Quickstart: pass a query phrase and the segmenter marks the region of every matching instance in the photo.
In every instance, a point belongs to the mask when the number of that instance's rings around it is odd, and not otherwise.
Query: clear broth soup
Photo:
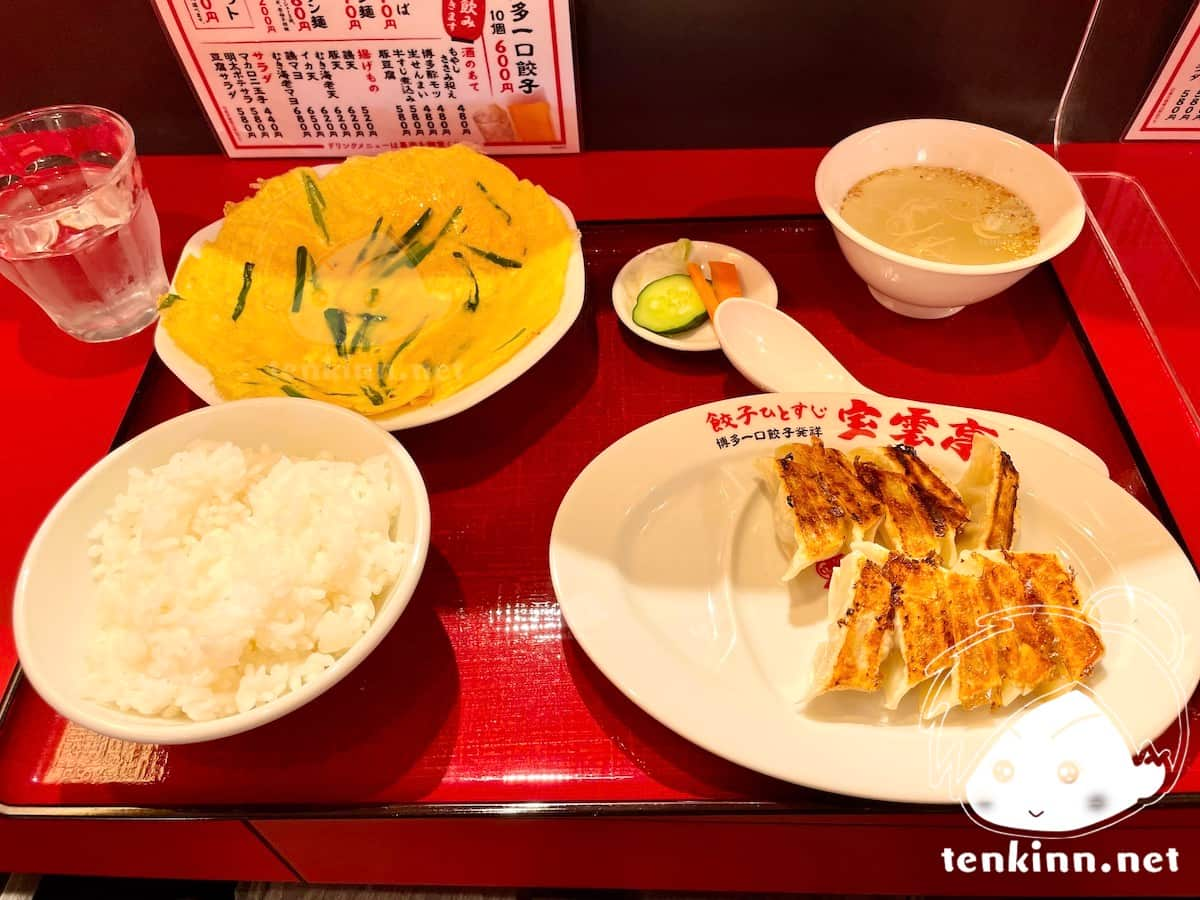
[[[1008,262],[1033,254],[1040,244],[1040,230],[1034,213],[1018,195],[990,179],[951,167],[909,166],[884,170],[862,179],[847,192],[839,211],[848,223],[867,237],[895,251],[926,260],[956,264],[987,264]]]

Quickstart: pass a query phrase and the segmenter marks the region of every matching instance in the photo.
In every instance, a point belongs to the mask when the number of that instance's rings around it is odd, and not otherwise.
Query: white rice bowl
[[[376,455],[360,463],[288,457],[267,448],[245,450],[229,442],[196,442],[156,468],[129,470],[128,485],[88,534],[92,573],[98,592],[95,625],[87,650],[84,697],[139,715],[205,721],[249,711],[298,688],[320,675],[369,630],[379,603],[403,570],[412,547],[393,536],[404,496],[390,458]]]
[[[97,462],[66,491],[43,521],[25,553],[13,594],[12,623],[21,676],[57,714],[84,728],[119,740],[162,745],[189,744],[231,737],[266,725],[303,708],[349,676],[383,643],[404,614],[417,589],[428,552],[431,524],[428,494],[416,463],[397,439],[374,422],[350,410],[316,400],[281,396],[232,401],[194,410],[169,419],[135,436]],[[333,663],[312,676],[287,669],[287,690],[273,700],[259,702],[246,712],[236,712],[237,686],[232,686],[235,712],[201,721],[190,719],[180,707],[149,715],[110,702],[94,699],[105,679],[112,679],[131,658],[143,660],[138,645],[119,649],[114,661],[96,645],[100,633],[114,628],[107,601],[102,602],[95,570],[102,557],[91,558],[88,550],[103,539],[96,526],[109,518],[118,497],[130,493],[130,470],[139,469],[147,475],[199,441],[248,448],[268,446],[296,462],[301,460],[348,461],[361,466],[376,456],[387,460],[393,472],[388,477],[398,491],[399,511],[388,538],[403,548],[403,566],[391,586],[372,598],[375,610],[366,632],[334,657]],[[181,626],[175,636],[185,638],[189,660],[199,661],[214,648],[201,645],[200,634]],[[255,559],[255,583],[286,566],[278,557]],[[326,704],[303,728],[326,722],[337,728],[338,705]],[[286,650],[280,654],[291,666],[322,650],[315,645],[306,652]],[[147,517],[177,501],[158,495],[145,505]],[[208,677],[189,662],[197,685]],[[322,541],[330,538],[321,523]]]

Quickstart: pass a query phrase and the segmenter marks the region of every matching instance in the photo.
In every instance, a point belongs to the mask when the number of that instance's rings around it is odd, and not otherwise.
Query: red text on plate
[[[980,432],[998,438],[998,432],[982,425],[972,418],[968,417],[965,423],[950,423],[950,427],[954,429],[954,434],[942,440],[939,445],[944,449],[951,449],[965,461],[969,458],[973,442],[974,436]]]
[[[838,419],[849,427],[837,436],[842,439],[847,440],[859,437],[875,438],[881,411],[858,398],[851,401],[850,406],[840,409],[838,413]]]
[[[938,422],[929,415],[930,409],[918,407],[908,407],[908,415],[895,414],[889,421],[892,426],[900,428],[899,432],[891,435],[892,439],[914,448],[924,445],[933,445],[934,441],[923,433],[929,428],[938,426]]]

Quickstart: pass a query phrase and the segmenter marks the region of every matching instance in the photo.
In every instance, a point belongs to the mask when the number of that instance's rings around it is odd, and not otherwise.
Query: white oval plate
[[[503,364],[486,376],[440,401],[410,410],[370,418],[388,431],[402,430],[442,420],[470,408],[498,391],[526,372],[553,348],[569,329],[582,309],[585,281],[580,235],[573,215],[569,208],[555,197],[551,198],[576,236],[568,262],[563,293],[558,313],[542,331]],[[194,393],[211,406],[226,401],[217,390],[210,372],[201,364],[189,356],[176,344],[160,321],[156,328],[154,342],[156,351],[167,367]],[[222,219],[205,227],[191,237],[181,253],[180,264],[189,256],[198,256],[204,245],[215,239],[223,223]],[[334,163],[313,168],[322,177],[335,167]],[[171,291],[179,270],[178,265],[172,279]]]
[[[840,449],[887,443],[890,417],[909,413],[904,403],[873,395],[792,393],[725,400],[674,414],[636,430],[605,450],[580,474],[560,505],[550,540],[550,572],[565,620],[591,659],[628,697],[668,727],[715,754],[765,774],[814,788],[889,801],[946,802],[956,799],[951,786],[930,769],[930,731],[918,725],[918,690],[911,693],[894,713],[883,709],[881,696],[840,692],[806,705],[798,703],[810,685],[813,654],[827,632],[825,580],[811,569],[789,584],[779,582],[788,560],[776,541],[770,501],[760,486],[751,462],[789,439],[785,429],[820,427],[823,441]],[[1008,424],[984,420],[1013,459],[1021,477],[1019,549],[1057,551],[1075,568],[1085,598],[1104,599],[1097,613],[1108,652],[1088,684],[1138,745],[1160,735],[1175,720],[1200,679],[1200,658],[1192,644],[1200,630],[1200,582],[1183,552],[1156,519],[1126,492],[1094,470]],[[958,710],[947,719],[938,737],[971,761],[1004,719],[1003,714]],[[963,417],[952,408],[922,404],[939,424],[927,433],[935,443],[919,448],[923,458],[956,480],[966,465],[953,450],[939,446]],[[856,398],[880,410],[878,440],[840,437],[849,427],[837,415]],[[756,414],[743,426],[745,408]]]
[[[614,282],[612,292],[613,305],[621,322],[635,334],[652,343],[673,349],[688,351],[720,350],[720,343],[711,322],[706,321],[697,327],[679,335],[659,335],[633,322],[632,314],[638,293],[626,288],[624,284],[626,273],[647,254],[671,245],[663,244],[649,249],[634,257],[623,266]],[[771,307],[778,306],[778,290],[773,278],[765,267],[751,256],[731,246],[707,241],[693,241],[689,261],[704,264],[713,260],[729,262],[737,266],[742,283],[744,297]]]

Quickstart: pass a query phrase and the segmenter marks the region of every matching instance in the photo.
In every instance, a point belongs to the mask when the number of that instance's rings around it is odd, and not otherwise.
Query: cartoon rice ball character
[[[931,717],[929,709],[923,709],[923,726],[930,731],[930,774],[934,785],[950,777],[965,812],[987,830],[1015,836],[1080,837],[1110,826],[1153,804],[1174,786],[1182,771],[1190,738],[1186,693],[1174,675],[1183,653],[1182,629],[1173,610],[1157,598],[1133,586],[1123,585],[1096,591],[1086,604],[1095,616],[1101,606],[1137,611],[1143,625],[1157,618],[1156,636],[1175,646],[1159,646],[1140,630],[1101,615],[1106,644],[1116,639],[1127,642],[1127,650],[1146,654],[1162,676],[1162,688],[1171,692],[1178,706],[1173,748],[1159,748],[1150,741],[1138,747],[1099,696],[1087,685],[1071,681],[1032,699],[1008,718],[980,752],[961,769],[961,746],[943,726],[951,712],[943,703]],[[999,621],[982,622],[977,640],[990,640],[1002,631]],[[926,703],[939,707],[936,690],[926,697]]]
[[[1162,787],[1168,770],[1157,762],[1135,763],[1124,735],[1101,705],[1085,690],[1073,689],[1027,707],[1007,721],[966,780],[964,799],[974,817],[1001,829],[1047,833],[1077,832],[1111,819],[1153,797]]]

